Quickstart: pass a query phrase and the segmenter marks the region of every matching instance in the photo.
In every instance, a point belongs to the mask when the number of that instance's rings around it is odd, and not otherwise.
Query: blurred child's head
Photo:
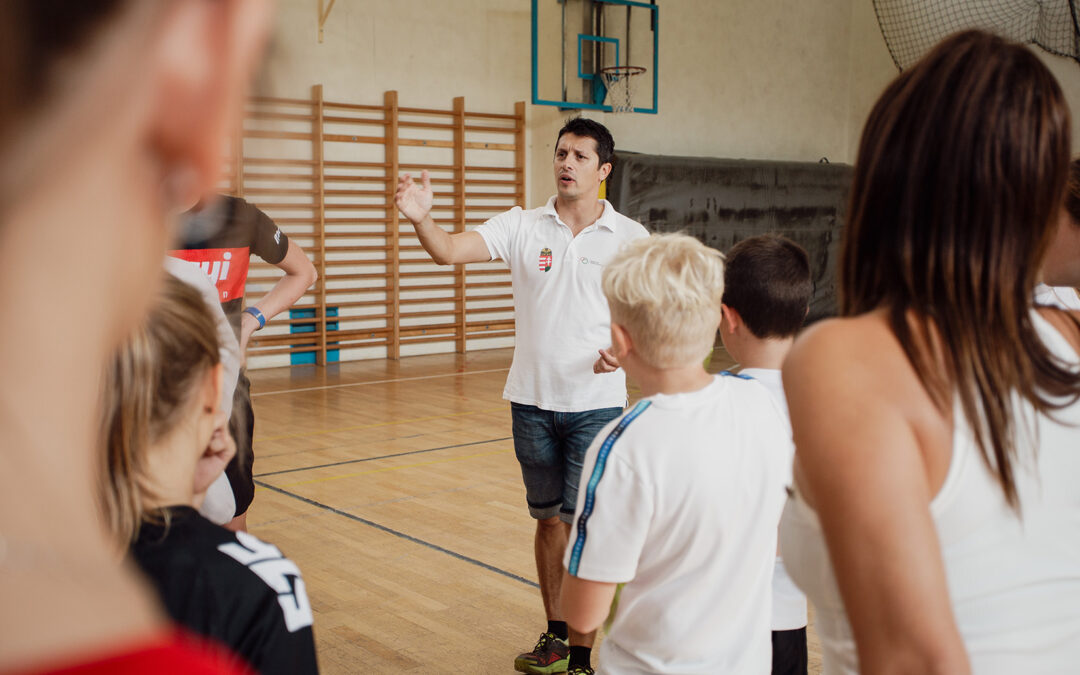
[[[720,302],[724,286],[723,254],[689,236],[678,234],[664,234],[634,240],[626,244],[604,270],[602,284],[611,310],[613,347],[625,366],[624,354],[632,352],[643,365],[658,369],[680,368],[702,363],[712,349],[720,317]]]
[[[734,358],[740,361],[738,338],[764,340],[783,340],[793,338],[801,328],[805,319],[813,289],[808,255],[802,247],[781,235],[767,234],[748,238],[735,245],[727,254],[724,277],[722,339]]]
[[[103,469],[101,499],[109,527],[121,539],[127,541],[135,537],[142,522],[154,517],[152,510],[179,494],[198,501],[235,452],[228,440],[220,404],[221,378],[220,355],[215,322],[199,292],[168,274],[147,317],[120,347],[105,372],[103,404]]]

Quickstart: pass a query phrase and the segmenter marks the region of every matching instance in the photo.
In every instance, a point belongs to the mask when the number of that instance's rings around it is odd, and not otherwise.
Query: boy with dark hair
[[[806,316],[813,289],[808,256],[805,250],[790,239],[777,235],[762,235],[745,239],[733,247],[727,256],[722,304],[721,338],[728,352],[741,366],[740,376],[756,379],[768,389],[786,414],[787,406],[783,391],[780,368]],[[778,548],[773,575],[772,628],[772,674],[805,675],[807,671],[807,607],[805,597],[788,576]],[[793,457],[787,457],[785,484],[790,484]]]
[[[806,316],[813,289],[808,253],[795,242],[781,235],[768,234],[751,237],[738,243],[727,253],[723,302],[726,309],[733,310],[748,327],[754,337],[762,340],[790,341],[801,328]]]

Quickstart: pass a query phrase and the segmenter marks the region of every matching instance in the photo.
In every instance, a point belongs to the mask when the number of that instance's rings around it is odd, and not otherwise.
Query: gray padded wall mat
[[[841,229],[845,221],[852,167],[844,164],[780,162],[647,155],[617,150],[616,168],[608,189],[608,198],[619,212],[642,223],[652,232],[684,232],[725,253],[742,238],[764,233],[780,233],[801,244],[810,254],[815,290],[810,309],[809,321],[837,314],[836,278]]]

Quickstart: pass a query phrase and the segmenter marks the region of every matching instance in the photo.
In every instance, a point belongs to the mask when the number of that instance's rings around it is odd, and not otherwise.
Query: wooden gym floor
[[[301,567],[315,617],[315,633],[322,672],[328,675],[360,673],[513,673],[513,657],[530,648],[545,625],[532,554],[534,523],[527,513],[519,469],[513,454],[508,403],[500,398],[513,350],[501,350],[356,362],[326,368],[302,367],[252,371],[250,375],[256,419],[255,444],[257,493],[248,520],[250,532],[278,546]],[[810,673],[820,673],[820,649],[811,625]],[[719,370],[731,363],[720,348],[710,370]]]

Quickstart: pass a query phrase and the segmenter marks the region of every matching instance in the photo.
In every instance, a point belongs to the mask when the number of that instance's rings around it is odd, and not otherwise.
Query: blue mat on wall
[[[290,353],[290,365],[296,365],[316,364],[316,351]],[[290,324],[290,333],[300,334],[316,332],[316,322],[307,323],[300,322]],[[315,318],[315,308],[306,309],[289,309],[289,319]],[[330,345],[337,345],[337,342],[328,341],[327,355],[326,359],[328,363],[338,362],[340,357],[338,349],[330,349]],[[338,307],[326,307],[327,317],[338,317]],[[338,321],[327,321],[327,331],[337,331],[339,326]],[[306,345],[300,344],[293,347],[301,347]]]

